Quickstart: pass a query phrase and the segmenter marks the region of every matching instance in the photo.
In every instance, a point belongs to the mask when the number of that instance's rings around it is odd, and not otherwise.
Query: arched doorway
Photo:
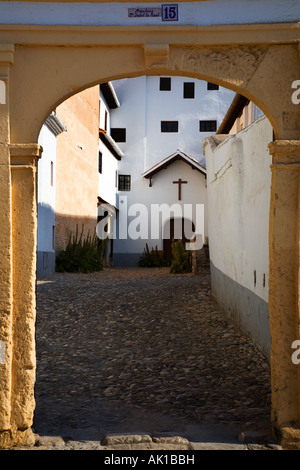
[[[34,402],[35,346],[34,342],[36,222],[35,179],[36,161],[41,155],[41,149],[37,144],[39,129],[53,108],[69,96],[89,86],[116,78],[137,76],[143,74],[183,75],[208,80],[243,94],[257,104],[267,115],[274,129],[274,142],[270,143],[270,151],[273,156],[270,219],[270,280],[269,303],[272,338],[271,368],[272,372],[272,425],[285,440],[299,441],[299,432],[288,434],[288,430],[299,425],[299,375],[297,367],[291,360],[291,344],[298,339],[299,301],[299,111],[291,99],[291,87],[300,73],[300,66],[297,45],[299,34],[296,28],[277,25],[255,28],[255,45],[248,26],[227,28],[217,26],[211,29],[176,27],[165,28],[149,27],[71,27],[17,28],[2,28],[0,59],[1,73],[4,78],[6,96],[0,107],[2,141],[0,154],[2,190],[1,206],[2,244],[1,266],[2,288],[0,296],[4,314],[1,320],[1,339],[5,355],[1,380],[0,395],[3,408],[0,416],[1,446],[30,441]],[[33,87],[37,76],[39,86]],[[218,44],[214,38],[218,32]]]
[[[163,229],[163,255],[166,260],[172,260],[172,243],[181,240],[185,247],[186,243],[190,243],[194,241],[195,226],[193,222],[184,218],[178,219],[172,218],[165,222]]]

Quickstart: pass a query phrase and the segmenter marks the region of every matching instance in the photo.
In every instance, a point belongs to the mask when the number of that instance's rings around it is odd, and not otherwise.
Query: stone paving
[[[59,273],[39,281],[37,288],[37,354],[36,407],[33,430],[38,436],[35,448],[93,449],[124,448],[164,448],[168,445],[193,449],[229,447],[243,449],[266,447],[274,449],[270,435],[270,377],[269,364],[248,338],[240,333],[219,310],[211,296],[209,272],[179,275],[170,274],[166,268],[107,268],[100,273],[86,274]],[[117,442],[106,439],[117,434]],[[147,436],[145,443],[140,436]]]

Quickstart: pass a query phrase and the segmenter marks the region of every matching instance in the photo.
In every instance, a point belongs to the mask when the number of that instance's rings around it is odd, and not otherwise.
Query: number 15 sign
[[[162,21],[178,21],[178,4],[164,4],[166,5],[162,5]]]
[[[143,7],[137,8],[128,8],[128,17],[132,18],[151,17],[161,17],[163,21],[178,21],[178,4],[165,4],[158,8]]]

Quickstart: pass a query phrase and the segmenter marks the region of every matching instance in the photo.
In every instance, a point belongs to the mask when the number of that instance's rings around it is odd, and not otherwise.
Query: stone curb
[[[196,442],[191,442],[187,439],[178,435],[170,436],[151,436],[147,434],[109,434],[101,441],[65,441],[61,436],[43,436],[35,435],[35,442],[34,446],[22,447],[15,447],[9,450],[103,450],[115,451],[124,450],[130,450],[134,451],[139,450],[178,450],[187,451],[210,450],[283,450],[281,446],[273,444],[239,443],[218,443],[210,442],[206,443]]]

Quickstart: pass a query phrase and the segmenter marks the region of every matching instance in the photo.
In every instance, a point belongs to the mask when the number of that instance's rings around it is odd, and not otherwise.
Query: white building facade
[[[67,131],[64,125],[54,112],[48,118],[42,128],[39,137],[39,143],[43,148],[43,156],[38,162],[37,194],[38,202],[38,219],[37,242],[37,272],[38,276],[48,275],[54,273],[55,269],[55,247],[54,242],[55,220],[56,184],[56,137],[62,132]]]
[[[164,245],[171,220],[186,220],[193,223],[192,227],[196,230],[201,226],[202,244],[207,235],[206,218],[206,173],[202,151],[202,139],[208,136],[214,134],[222,121],[234,95],[231,91],[206,82],[184,77],[142,77],[120,80],[112,83],[119,105],[110,109],[110,115],[107,119],[107,132],[122,154],[109,169],[103,170],[103,175],[99,183],[100,197],[118,208],[113,246],[113,265],[136,266],[147,243],[150,248],[156,248],[164,254]],[[181,237],[173,237],[192,240],[183,233]],[[117,199],[113,202],[113,194],[109,195],[109,191],[113,191]]]
[[[113,231],[113,221],[118,212],[117,207],[118,165],[123,155],[123,153],[115,141],[112,139],[110,130],[111,110],[119,108],[120,104],[111,82],[100,85],[99,104],[99,151],[98,168],[99,178],[98,201],[98,225],[103,221],[103,231],[97,225],[97,233],[99,238],[104,239]],[[104,255],[105,265],[109,266],[113,264],[113,256],[114,240],[110,236],[108,244],[105,249]]]
[[[103,238],[111,234],[105,253],[106,265],[125,266],[136,266],[147,244],[149,248],[157,248],[164,256],[170,257],[172,239],[183,239],[190,250],[200,248],[208,235],[207,218],[206,174],[205,161],[202,151],[202,140],[216,132],[234,96],[233,92],[210,83],[184,77],[143,77],[100,84],[99,90],[99,110],[98,205],[98,237]],[[44,149],[43,158],[39,163],[38,204],[39,209],[38,230],[38,274],[43,276],[55,271],[55,250],[54,245],[55,209],[56,135],[66,129],[54,113],[43,127],[40,137],[40,142]]]

